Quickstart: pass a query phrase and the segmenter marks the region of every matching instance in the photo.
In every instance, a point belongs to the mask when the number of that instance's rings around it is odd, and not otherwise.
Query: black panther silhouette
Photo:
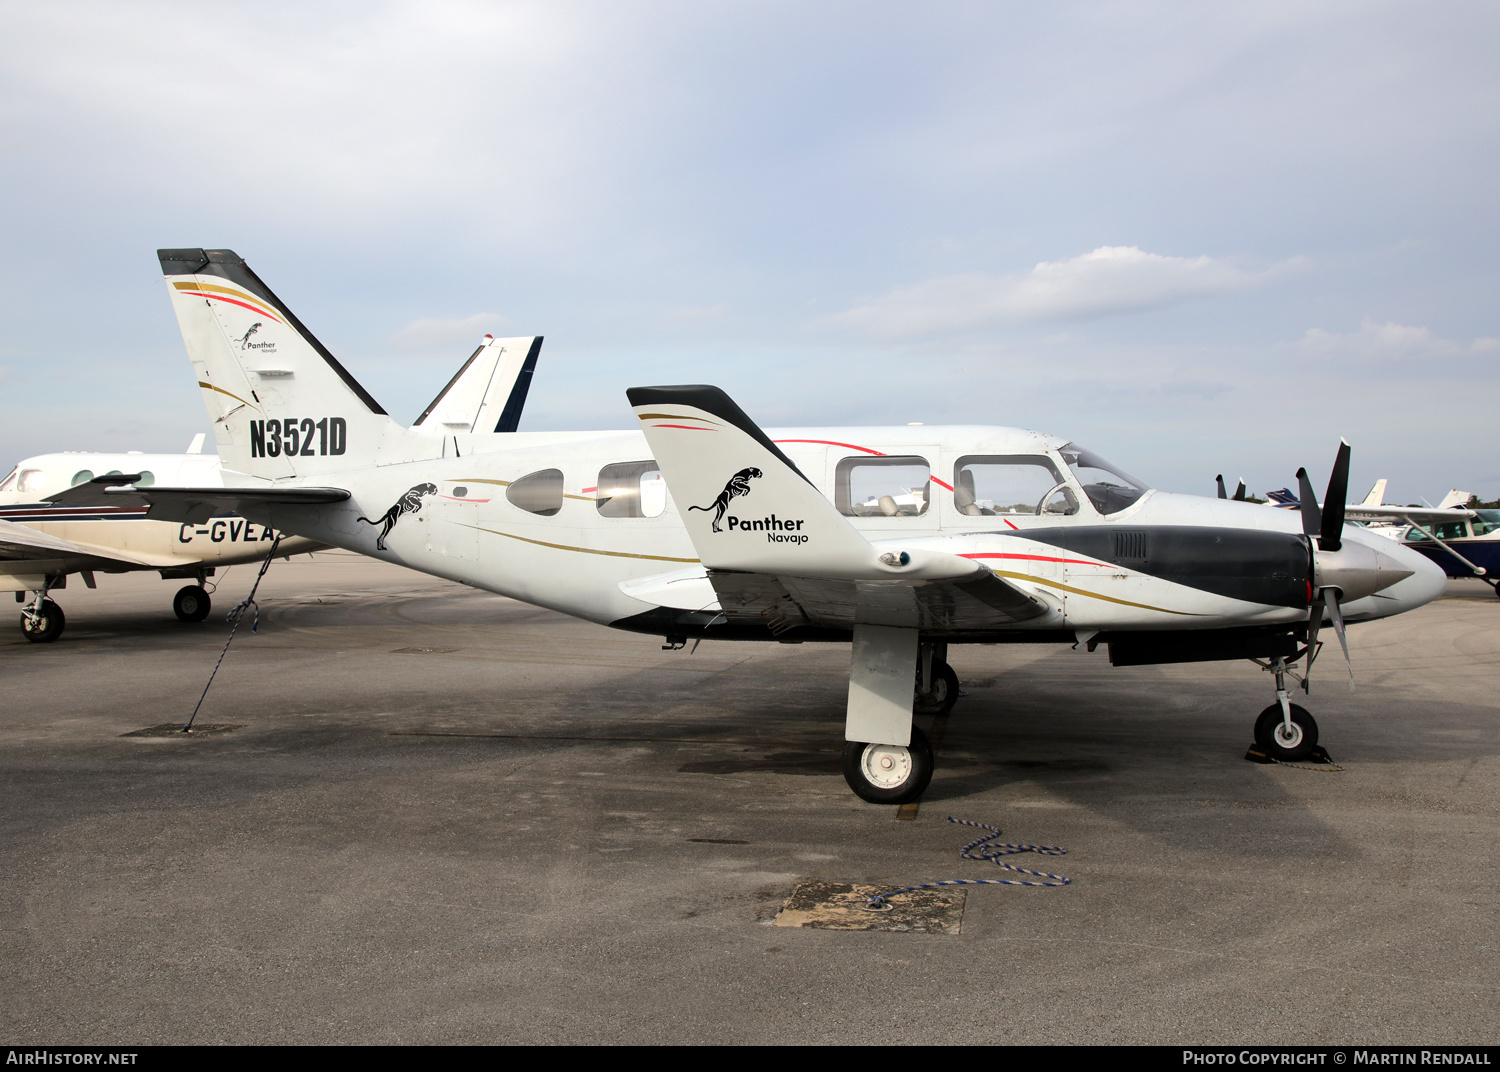
[[[385,539],[403,514],[413,513],[420,509],[423,498],[437,493],[437,485],[430,483],[422,483],[411,488],[400,497],[385,513],[378,521],[361,516],[357,520],[373,525],[384,525],[376,540],[377,549],[386,550]]]
[[[749,480],[763,477],[762,471],[753,467],[740,470],[729,480],[715,502],[709,506],[698,506],[690,505],[688,509],[706,512],[714,509],[715,515],[712,525],[712,532],[721,532],[720,524],[731,500],[736,497],[747,495],[750,491]]]

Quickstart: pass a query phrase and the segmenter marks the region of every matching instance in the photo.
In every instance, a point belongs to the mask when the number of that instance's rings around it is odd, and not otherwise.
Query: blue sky
[[[1297,4],[442,3],[415,4],[7,3],[0,52],[0,178],[6,226],[0,249],[0,464],[59,449],[180,450],[207,422],[154,261],[158,246],[235,248],[397,418],[410,422],[486,332],[548,336],[523,429],[629,427],[623,388],[638,383],[717,382],[765,424],[988,423],[1038,428],[1079,440],[1159,487],[1210,494],[1215,472],[1273,489],[1306,464],[1321,485],[1341,435],[1354,444],[1353,492],[1387,475],[1393,500],[1435,499],[1452,485],[1500,496],[1500,464],[1490,415],[1500,384],[1496,184],[1500,11],[1480,3]]]

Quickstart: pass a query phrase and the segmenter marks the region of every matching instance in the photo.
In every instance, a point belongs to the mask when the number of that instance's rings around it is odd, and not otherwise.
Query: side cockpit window
[[[1060,449],[1060,453],[1085,493],[1100,514],[1109,515],[1120,511],[1133,504],[1151,488],[1095,454],[1070,442]]]
[[[17,490],[23,492],[38,492],[42,490],[45,479],[44,472],[39,469],[26,469],[20,471]]]
[[[968,516],[1043,515],[1071,516],[1079,511],[1078,499],[1052,459],[1045,455],[1015,455],[1011,456],[968,456],[959,459],[954,470],[954,505],[958,513]]]
[[[553,468],[531,473],[512,482],[506,487],[505,497],[513,505],[523,510],[542,516],[552,516],[560,512],[564,497],[564,478],[561,470]],[[459,489],[455,489],[456,496]]]
[[[665,510],[667,495],[666,484],[657,464],[654,460],[608,464],[600,470],[596,498],[597,509],[602,516],[620,518],[639,517],[652,518],[660,516]]]
[[[925,458],[918,456],[870,456],[845,458],[837,464],[835,472],[835,504],[840,513],[851,517],[918,516],[926,513],[930,502],[930,466]]]

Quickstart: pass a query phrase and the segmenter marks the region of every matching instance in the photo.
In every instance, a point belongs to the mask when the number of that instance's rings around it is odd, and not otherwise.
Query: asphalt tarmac
[[[1449,597],[1403,617],[1350,629],[1358,691],[1350,693],[1336,649],[1326,650],[1307,699],[1340,772],[1246,763],[1252,720],[1273,699],[1271,677],[1248,663],[1111,669],[1105,654],[1052,646],[954,647],[951,659],[968,693],[945,725],[933,783],[913,819],[855,799],[839,774],[848,645],[705,644],[694,654],[354,556],[334,552],[274,564],[261,588],[259,632],[241,627],[198,719],[238,729],[195,738],[121,736],[190,714],[229,634],[222,614],[250,588],[250,567],[224,577],[210,621],[186,626],[171,617],[172,582],[132,575],[59,592],[69,629],[54,645],[29,645],[13,624],[0,632],[0,903],[0,1037],[13,1044],[204,1043],[1493,1043],[1500,1034],[1496,842],[1500,827],[1500,602],[1479,582],[1455,582]],[[1016,862],[1071,877],[1068,888],[968,887],[960,934],[777,928],[771,921],[797,883],[897,884],[1004,875],[956,854],[969,835],[947,815],[1002,826],[1005,841],[1064,845],[1069,855]]]

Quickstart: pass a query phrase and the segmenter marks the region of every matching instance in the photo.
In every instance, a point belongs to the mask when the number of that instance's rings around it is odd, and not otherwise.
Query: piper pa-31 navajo
[[[897,803],[917,798],[932,775],[932,750],[912,715],[951,708],[959,692],[945,655],[949,644],[1036,641],[1106,645],[1115,665],[1253,658],[1275,672],[1277,699],[1256,721],[1256,739],[1277,758],[1303,758],[1317,741],[1316,722],[1288,698],[1287,679],[1299,659],[1304,682],[1326,616],[1343,641],[1343,625],[1413,610],[1443,592],[1443,572],[1416,552],[1342,524],[1350,451],[1340,448],[1323,513],[1304,508],[1300,518],[1253,504],[1157,492],[1074,442],[1002,426],[759,429],[722,390],[707,386],[640,387],[627,391],[640,431],[517,433],[504,449],[475,454],[465,434],[444,437],[445,449],[397,425],[232,251],[160,250],[167,286],[216,432],[227,488],[85,486],[91,501],[144,505],[152,516],[186,524],[228,509],[267,525],[622,629],[664,636],[673,648],[689,639],[853,641],[843,769],[851,788],[869,802]],[[255,321],[275,351],[247,353],[233,345]],[[289,426],[303,429],[299,450],[271,449]]]
[[[18,602],[27,603],[20,618],[23,635],[35,642],[50,642],[62,634],[67,619],[50,593],[65,587],[68,574],[79,573],[87,587],[95,587],[95,572],[157,571],[165,579],[194,579],[175,593],[172,606],[179,621],[202,622],[211,610],[211,593],[205,585],[218,568],[261,560],[273,545],[284,556],[325,547],[314,540],[278,533],[228,511],[195,523],[176,524],[148,518],[145,506],[58,501],[54,493],[93,482],[109,484],[128,473],[136,486],[223,486],[219,457],[201,454],[204,436],[199,434],[184,455],[57,453],[24,459],[0,483],[0,591],[16,590]],[[502,443],[518,424],[542,344],[541,336],[498,339],[488,335],[413,425],[413,431],[432,437],[462,432],[481,443]],[[305,433],[299,420],[293,428],[283,423],[275,449],[300,449],[295,440]],[[256,340],[262,319],[239,340],[239,351],[267,354],[267,342]],[[261,387],[266,395],[278,388]]]

